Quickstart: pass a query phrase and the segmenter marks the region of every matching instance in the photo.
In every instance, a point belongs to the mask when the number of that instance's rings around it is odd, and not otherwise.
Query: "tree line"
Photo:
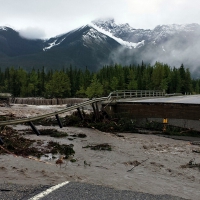
[[[55,98],[78,97],[92,97],[107,96],[111,91],[120,90],[165,90],[166,93],[199,94],[200,81],[192,79],[189,69],[185,69],[183,63],[179,68],[171,67],[169,65],[157,62],[153,65],[145,65],[143,62],[139,65],[122,66],[118,64],[111,66],[105,66],[96,72],[92,72],[87,69],[87,66],[84,71],[71,66],[65,69],[52,71],[54,70],[45,71],[44,67],[40,70],[35,70],[34,67],[31,71],[27,71],[22,68],[15,69],[14,67],[6,68],[3,72],[0,68],[0,93],[12,93],[14,97],[38,97]]]

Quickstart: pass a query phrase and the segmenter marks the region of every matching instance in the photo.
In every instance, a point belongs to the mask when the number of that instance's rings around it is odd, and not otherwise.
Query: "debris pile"
[[[55,129],[40,129],[39,131],[41,135],[49,135],[51,137],[61,138],[62,137],[67,137],[68,135],[68,134],[64,132],[60,132]],[[27,134],[34,134],[36,133],[32,130],[29,130],[29,129],[24,132]]]
[[[41,156],[49,153],[56,154],[64,155],[66,159],[71,155],[75,155],[75,151],[73,150],[73,146],[72,144],[68,145],[62,144],[62,145],[57,142],[50,141],[46,143],[45,145],[43,141],[39,140],[31,140],[23,137],[23,133],[19,133],[19,132],[10,127],[5,126],[1,132],[0,131],[0,136],[2,139],[4,143],[0,148],[0,154],[3,154],[8,153],[13,154],[17,156],[21,156],[26,157],[31,155],[40,158]]]
[[[61,145],[57,142],[50,141],[47,146],[49,150],[48,154],[49,153],[56,154],[60,154],[66,156],[64,157],[65,159],[69,158],[70,154],[71,155],[73,156],[75,153],[74,149],[73,151],[73,146],[75,145],[71,144],[69,145],[63,144]]]
[[[15,114],[10,112],[9,114],[4,115],[0,115],[0,121],[12,120],[16,119],[16,118]]]
[[[145,133],[145,131],[143,130],[145,129],[148,130],[153,131],[152,134],[159,134],[161,133],[165,135],[172,136],[187,136],[196,137],[200,137],[200,132],[198,131],[192,130],[194,129],[189,129],[176,126],[170,125],[168,124],[165,131],[163,133],[163,123],[158,122],[154,121],[147,121],[147,122],[139,126],[142,126],[137,128],[144,128],[144,129],[139,131],[141,133]]]
[[[135,160],[135,161],[124,162],[125,165],[130,165],[137,166],[141,164],[139,161]]]
[[[86,138],[87,136],[87,135],[83,133],[81,133],[77,134],[69,135],[71,136],[77,138],[75,137],[82,138]]]
[[[5,152],[4,148],[5,149],[13,154],[23,156],[34,155],[38,153],[36,149],[37,148],[30,146],[36,141],[34,140],[30,140],[23,137],[21,137],[23,136],[17,133],[19,132],[13,129],[14,128],[8,127],[7,126],[3,128],[0,133],[0,137],[1,137],[4,143],[2,146],[3,148],[0,149],[0,154],[6,153]]]
[[[199,145],[200,147],[200,141],[194,141],[189,143],[192,145]]]
[[[112,151],[111,145],[104,143],[105,144],[92,145],[88,145],[82,148],[90,148],[92,150],[101,150],[99,151],[103,150],[106,151],[104,150],[108,151]]]
[[[184,168],[198,168],[200,171],[200,163],[195,163],[195,159],[194,158],[190,160],[189,163],[187,163],[186,165],[182,165],[179,167]]]

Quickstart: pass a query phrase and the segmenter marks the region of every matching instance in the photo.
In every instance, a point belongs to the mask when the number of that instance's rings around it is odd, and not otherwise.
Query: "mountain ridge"
[[[45,40],[39,39],[30,40],[20,36],[20,33],[8,27],[4,26],[0,27],[0,67],[3,68],[11,66],[17,67],[20,66],[28,69],[33,67],[38,68],[44,66],[48,69],[57,69],[69,66],[70,64],[78,68],[84,68],[87,66],[90,70],[95,71],[105,65],[109,65],[115,63],[126,65],[141,63],[142,59],[146,63],[154,63],[158,61],[166,63],[170,65],[179,67],[183,63],[193,71],[197,70],[200,65],[198,63],[198,59],[200,55],[198,48],[200,44],[200,25],[195,23],[191,24],[177,25],[179,24],[163,25],[159,25],[152,29],[136,29],[131,27],[128,23],[124,24],[116,24],[113,18],[108,20],[93,20],[90,24],[84,25],[78,28]]]

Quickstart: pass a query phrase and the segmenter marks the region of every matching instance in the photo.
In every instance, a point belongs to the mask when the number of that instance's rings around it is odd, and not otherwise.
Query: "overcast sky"
[[[24,34],[30,37],[41,38],[46,38],[55,36],[69,31],[80,26],[90,23],[92,20],[100,18],[109,18],[113,17],[117,23],[129,23],[134,28],[152,29],[156,26],[162,24],[174,24],[196,23],[200,24],[200,0],[0,0],[0,26],[8,26],[13,28],[18,31],[20,31]]]

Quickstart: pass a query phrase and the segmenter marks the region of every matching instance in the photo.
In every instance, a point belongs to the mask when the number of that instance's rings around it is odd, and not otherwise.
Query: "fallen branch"
[[[200,163],[198,164],[199,163],[195,163],[195,158],[194,158],[190,160],[188,164],[179,166],[182,168],[199,168],[200,170]]]
[[[2,146],[0,144],[0,148],[9,154],[14,155],[12,156],[19,157],[15,154],[14,154],[6,149]]]
[[[94,167],[104,168],[102,169],[107,169],[108,171],[108,168],[101,166],[96,166]]]
[[[111,151],[112,149],[110,145],[106,143],[102,143],[104,144],[92,145],[88,145],[81,148],[90,148],[92,150],[101,150],[99,151],[104,150]]]
[[[126,172],[129,172],[133,170],[133,169],[143,163],[149,159],[148,157],[147,159],[143,161],[140,163],[139,163],[131,168],[131,169]]]
[[[199,145],[200,147],[200,141],[194,141],[189,143],[192,145]]]
[[[192,150],[192,152],[196,153],[200,153],[200,149],[196,150]]]
[[[182,131],[181,130],[180,134],[187,133],[193,130],[191,129],[188,130]]]

